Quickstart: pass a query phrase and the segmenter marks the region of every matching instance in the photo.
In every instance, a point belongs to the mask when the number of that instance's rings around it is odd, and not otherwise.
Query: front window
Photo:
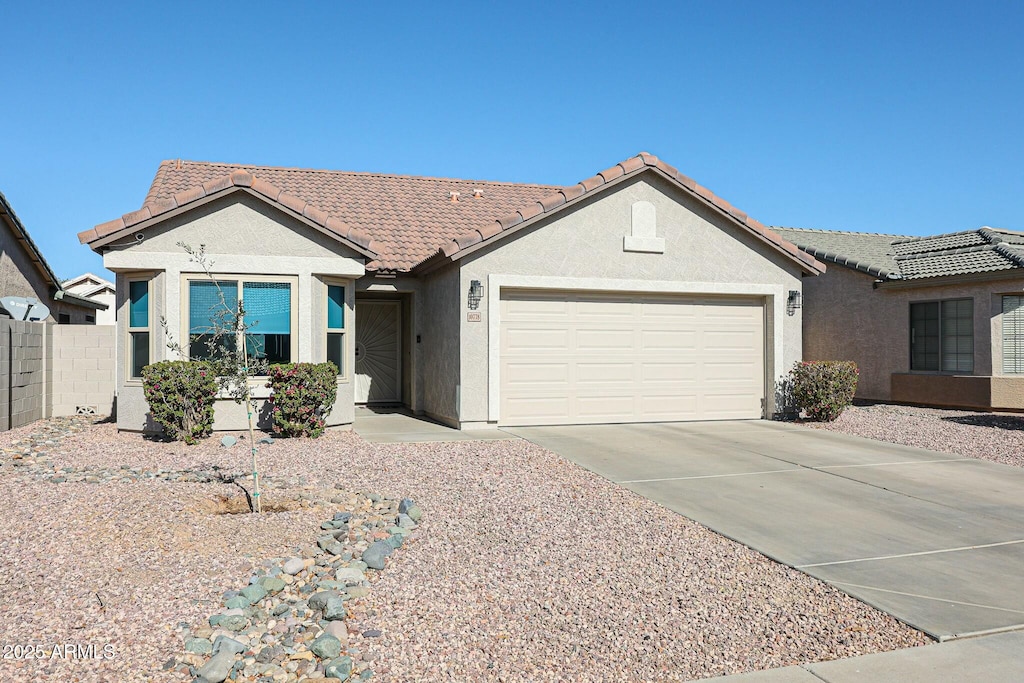
[[[295,291],[294,282],[271,279],[239,279],[217,276],[216,279],[197,279],[188,281],[188,326],[189,356],[194,359],[210,358],[218,345],[232,351],[240,341],[234,325],[240,301],[245,313],[245,348],[251,358],[264,360],[271,364],[292,362],[293,352],[292,325]]]
[[[948,300],[914,303],[910,304],[911,371],[973,372],[974,349],[973,344],[973,299],[954,299]]]
[[[131,379],[140,379],[142,375],[142,369],[150,363],[150,280],[128,280],[129,305],[128,316],[128,353],[129,375]]]
[[[345,376],[345,288],[340,285],[327,284],[327,292],[326,357],[329,362],[333,362],[337,367],[339,376]]]

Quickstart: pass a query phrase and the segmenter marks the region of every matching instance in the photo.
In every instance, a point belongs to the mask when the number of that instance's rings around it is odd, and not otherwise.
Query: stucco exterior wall
[[[426,276],[423,283],[424,299],[427,303],[421,323],[423,351],[420,356],[427,359],[422,365],[423,411],[438,420],[457,427],[460,420],[459,398],[462,390],[460,378],[464,368],[460,365],[461,349],[460,338],[462,333],[460,324],[465,298],[460,288],[460,273],[456,266]]]
[[[854,360],[860,369],[857,397],[870,400],[891,400],[977,407],[982,384],[976,383],[959,383],[941,380],[929,381],[928,377],[942,377],[939,373],[913,373],[913,378],[893,377],[900,373],[910,374],[909,316],[911,303],[948,299],[972,298],[974,302],[974,368],[972,376],[1000,376],[1002,360],[1001,341],[1002,294],[1021,294],[1024,289],[1024,279],[990,279],[929,286],[874,286],[875,277],[834,264],[824,275],[806,281],[804,291],[804,355],[807,360]],[[1002,382],[1000,387],[1015,387],[1016,383]],[[898,386],[898,395],[893,394],[894,381]],[[1006,388],[1002,393],[1012,395],[1013,389]],[[973,388],[958,396],[967,385]],[[922,400],[930,394],[931,400]]]
[[[141,241],[131,240],[104,253],[104,266],[117,274],[117,333],[122,349],[126,349],[128,293],[127,281],[133,277],[152,275],[153,316],[151,320],[151,362],[172,358],[167,339],[158,322],[164,316],[172,338],[180,343],[187,338],[187,311],[183,311],[183,275],[203,273],[178,244],[183,242],[197,249],[202,244],[215,274],[288,276],[296,278],[296,324],[291,333],[296,362],[323,362],[326,358],[324,343],[324,278],[346,284],[346,317],[354,321],[354,280],[364,274],[363,257],[296,219],[245,193],[235,193],[170,219],[148,230]],[[126,379],[126,352],[117,357],[118,427],[127,430],[148,430],[157,427],[147,421],[148,408],[139,382]],[[338,383],[338,396],[327,423],[332,426],[350,424],[353,418],[353,386],[350,374]],[[246,427],[245,411],[231,402],[218,403],[215,429],[239,430]],[[265,398],[270,391],[254,380],[254,397]],[[347,368],[354,367],[354,345],[347,344]]]
[[[800,267],[658,177],[648,173],[581,204],[491,248],[483,249],[454,264],[459,270],[458,283],[444,282],[444,297],[458,301],[460,391],[457,396],[457,416],[464,427],[494,422],[495,412],[492,389],[495,327],[488,322],[497,315],[498,297],[494,283],[531,278],[556,278],[564,287],[618,291],[676,291],[687,283],[701,287],[698,291],[761,296],[766,299],[768,348],[765,355],[769,386],[767,392],[770,413],[774,403],[774,384],[801,356],[801,311],[785,314],[786,293],[803,288]],[[638,253],[624,250],[624,237],[631,235],[632,208],[635,202],[651,202],[657,217],[657,237],[664,239],[664,253]],[[468,322],[466,295],[473,279],[481,281],[487,289],[479,310],[481,321]]]

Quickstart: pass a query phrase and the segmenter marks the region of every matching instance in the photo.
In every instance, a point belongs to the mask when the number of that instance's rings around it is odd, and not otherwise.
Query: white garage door
[[[641,422],[761,418],[764,395],[764,300],[754,298],[504,290],[501,295],[500,354],[500,423],[506,425],[580,424],[614,422]]]

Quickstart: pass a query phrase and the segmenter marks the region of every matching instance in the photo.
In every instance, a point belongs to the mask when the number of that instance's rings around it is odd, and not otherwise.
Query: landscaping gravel
[[[1016,466],[1024,466],[1024,416],[1015,414],[984,413],[882,404],[848,407],[836,421],[829,423],[806,422],[806,426],[893,443],[917,447]]]
[[[194,447],[149,440],[102,423],[37,449],[32,466],[14,467],[13,455],[25,451],[33,427],[0,434],[0,451],[12,451],[0,465],[0,498],[6,503],[0,521],[0,577],[6,597],[0,604],[0,643],[48,646],[70,642],[112,646],[110,659],[0,660],[0,680],[188,680],[174,668],[189,645],[198,657],[209,657],[194,628],[223,607],[224,592],[242,586],[267,558],[285,558],[316,541],[335,486],[417,501],[398,506],[398,512],[420,522],[412,539],[386,561],[387,569],[347,600],[349,645],[361,653],[353,668],[374,671],[373,681],[497,681],[684,680],[921,645],[927,637],[822,583],[768,559],[525,441],[369,445],[349,432],[329,432],[319,440],[277,440],[260,448],[260,472],[278,486],[268,489],[263,505],[290,503],[292,510],[257,516],[213,513],[226,509],[221,496],[240,497],[234,485],[175,480],[146,472],[249,471],[246,434],[230,449],[220,445],[220,435]],[[108,472],[93,482],[69,480],[88,472]],[[136,476],[114,475],[126,465],[143,473]],[[345,674],[341,664],[326,673]]]

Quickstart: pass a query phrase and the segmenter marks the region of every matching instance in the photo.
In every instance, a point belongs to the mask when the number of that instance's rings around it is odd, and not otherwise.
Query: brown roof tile
[[[257,192],[277,202],[282,190],[260,178],[254,178],[252,185],[252,189]]]
[[[566,201],[571,201],[581,196],[586,192],[582,184],[576,184],[563,189],[562,192],[566,199]]]
[[[605,182],[604,178],[600,175],[595,175],[580,182],[580,184],[583,188],[585,192],[589,192],[604,184]]]
[[[288,208],[301,215],[306,208],[307,202],[299,197],[285,192],[281,192],[277,201]]]
[[[566,203],[566,197],[562,192],[558,192],[541,199],[539,202],[545,212],[550,211]]]
[[[528,204],[518,211],[524,222],[544,212],[544,207],[539,201]]]
[[[212,179],[208,180],[202,183],[202,186],[207,195],[209,195],[228,189],[233,186],[233,185],[230,175],[225,175]]]
[[[148,206],[144,206],[142,209],[122,215],[122,219],[126,227],[129,227],[147,220],[152,217],[151,211]]]
[[[622,166],[617,164],[599,173],[605,183],[609,182],[621,176],[625,175],[625,171],[623,170]]]
[[[200,185],[183,190],[174,194],[173,198],[178,206],[182,206],[207,196],[204,188]]]
[[[490,223],[479,229],[479,231],[484,240],[488,239],[501,232],[503,228],[500,222],[496,221]]]
[[[502,226],[502,230],[510,228],[524,221],[520,212],[516,212],[498,220],[498,223]]]
[[[649,164],[643,155],[639,155],[626,160],[619,164],[625,174],[629,174]]]

